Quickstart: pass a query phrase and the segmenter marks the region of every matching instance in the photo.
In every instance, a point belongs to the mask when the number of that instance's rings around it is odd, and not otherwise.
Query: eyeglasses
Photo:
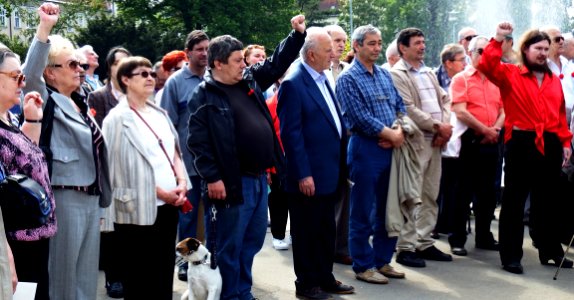
[[[560,43],[558,42],[564,41],[564,37],[562,36],[557,36],[553,38],[553,42],[556,43]]]
[[[0,71],[0,74],[2,74],[6,75],[16,81],[17,81],[18,86],[19,85],[24,82],[25,82],[25,78],[26,78],[24,74],[22,74],[20,70],[16,70],[18,71],[4,72]]]
[[[144,71],[142,71],[138,73],[132,73],[131,76],[141,75],[144,78],[148,78],[146,77],[150,76],[155,79],[157,77],[157,73],[152,71],[153,72]]]
[[[88,64],[80,64],[80,67],[85,71],[87,71],[89,69],[90,65]]]
[[[449,61],[456,62],[454,61],[460,62],[464,62],[462,63],[466,62],[466,58],[464,57],[463,57],[459,59],[452,59]]]
[[[75,70],[79,67],[77,66],[81,66],[81,65],[80,61],[76,60],[70,60],[65,64],[69,69],[74,70]],[[54,64],[50,66],[54,67],[61,68],[65,66],[62,64]]]
[[[473,51],[473,52],[479,54],[477,55],[482,55],[484,51],[484,50],[483,48],[479,48],[474,50]]]
[[[463,38],[465,39],[465,40],[469,42],[475,37],[479,36],[477,35],[470,35]]]

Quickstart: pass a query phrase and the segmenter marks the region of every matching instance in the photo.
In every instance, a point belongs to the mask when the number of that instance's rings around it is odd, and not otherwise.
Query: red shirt
[[[466,103],[468,112],[476,118],[480,122],[488,127],[492,127],[498,118],[502,103],[499,88],[487,79],[482,77],[480,73],[470,65],[467,69],[453,77],[450,87],[450,93],[453,103]]]
[[[278,92],[276,91],[273,96],[267,99],[266,103],[270,112],[271,117],[273,122],[274,129],[278,139],[281,149],[283,150],[282,142],[280,136],[280,126],[279,119],[277,113],[278,96]],[[275,168],[272,168],[268,170],[269,172],[275,174],[276,172]]]
[[[537,79],[526,67],[501,62],[502,51],[501,42],[492,39],[484,50],[478,69],[486,75],[493,83],[499,87],[505,111],[505,142],[511,138],[513,128],[535,131],[536,135],[535,143],[538,150],[544,155],[544,146],[543,133],[548,132],[556,134],[564,147],[569,147],[572,134],[568,129],[566,122],[564,96],[560,80],[555,74],[545,74],[540,88]]]

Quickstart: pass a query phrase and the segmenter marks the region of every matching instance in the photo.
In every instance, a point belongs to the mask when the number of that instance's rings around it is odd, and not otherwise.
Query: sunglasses
[[[81,66],[81,65],[80,61],[76,60],[70,60],[65,64],[69,69],[74,70],[75,70],[79,67],[77,66]],[[64,66],[63,64],[53,64],[52,67],[61,68],[65,67]],[[86,68],[85,70],[87,70]]]
[[[181,69],[181,67],[175,67],[170,70],[173,72],[175,72]]]
[[[88,64],[80,64],[80,67],[85,71],[87,71],[89,69],[90,65]]]
[[[16,81],[17,81],[18,86],[19,85],[24,82],[25,82],[26,76],[23,74],[22,74],[20,70],[16,70],[18,71],[5,72],[1,72],[0,70],[0,74],[2,74],[6,75]]]
[[[474,52],[478,54],[478,55],[482,55],[484,51],[484,50],[483,48],[479,48],[473,51]]]
[[[556,43],[560,43],[558,42],[564,41],[564,37],[562,36],[557,36],[553,38],[553,42]]]
[[[465,39],[465,40],[469,42],[475,37],[479,36],[477,35],[470,35],[463,38]]]
[[[131,76],[141,75],[144,78],[148,78],[146,77],[150,76],[155,79],[156,77],[157,79],[157,73],[152,71],[153,72],[143,71],[142,72],[136,73],[132,73]]]

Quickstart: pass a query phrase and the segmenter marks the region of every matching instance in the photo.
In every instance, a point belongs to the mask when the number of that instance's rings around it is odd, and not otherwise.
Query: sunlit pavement
[[[388,285],[373,285],[356,280],[350,266],[335,264],[334,271],[336,278],[344,283],[355,286],[355,295],[334,296],[334,299],[487,299],[505,299],[509,300],[520,299],[574,299],[574,269],[565,269],[561,271],[557,280],[552,280],[557,267],[544,266],[539,263],[537,252],[525,230],[523,267],[526,273],[522,275],[516,275],[502,271],[498,253],[474,248],[474,235],[469,235],[466,247],[469,253],[466,257],[454,256],[453,262],[441,262],[427,261],[427,267],[422,269],[404,267],[393,260],[392,264],[396,269],[406,272],[406,279],[391,279]],[[260,299],[295,299],[294,273],[292,265],[292,250],[278,251],[272,248],[272,238],[269,229],[264,246],[255,259],[253,270],[254,282],[253,294]],[[179,300],[187,285],[175,278],[173,300]],[[437,240],[436,246],[443,251],[450,253],[446,235],[441,235],[441,239]],[[99,280],[98,299],[110,299],[105,294],[102,271]],[[493,231],[497,237],[498,222],[494,221],[492,225]],[[572,248],[567,257],[574,259]]]

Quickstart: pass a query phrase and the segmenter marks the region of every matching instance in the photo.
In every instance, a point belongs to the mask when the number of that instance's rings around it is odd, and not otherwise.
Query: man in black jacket
[[[267,168],[275,167],[281,175],[283,157],[262,92],[282,76],[297,56],[305,38],[305,17],[300,15],[291,19],[293,31],[278,47],[270,58],[246,69],[242,51],[242,43],[230,35],[219,36],[210,41],[208,51],[208,61],[210,69],[203,82],[196,88],[188,105],[190,111],[188,149],[193,153],[195,166],[203,182],[203,196],[215,222],[211,222],[208,231],[208,246],[216,245],[216,256],[223,280],[221,299],[253,299],[251,292],[252,281],[251,270],[254,257],[263,245],[267,224]],[[212,203],[217,213],[211,211]]]

